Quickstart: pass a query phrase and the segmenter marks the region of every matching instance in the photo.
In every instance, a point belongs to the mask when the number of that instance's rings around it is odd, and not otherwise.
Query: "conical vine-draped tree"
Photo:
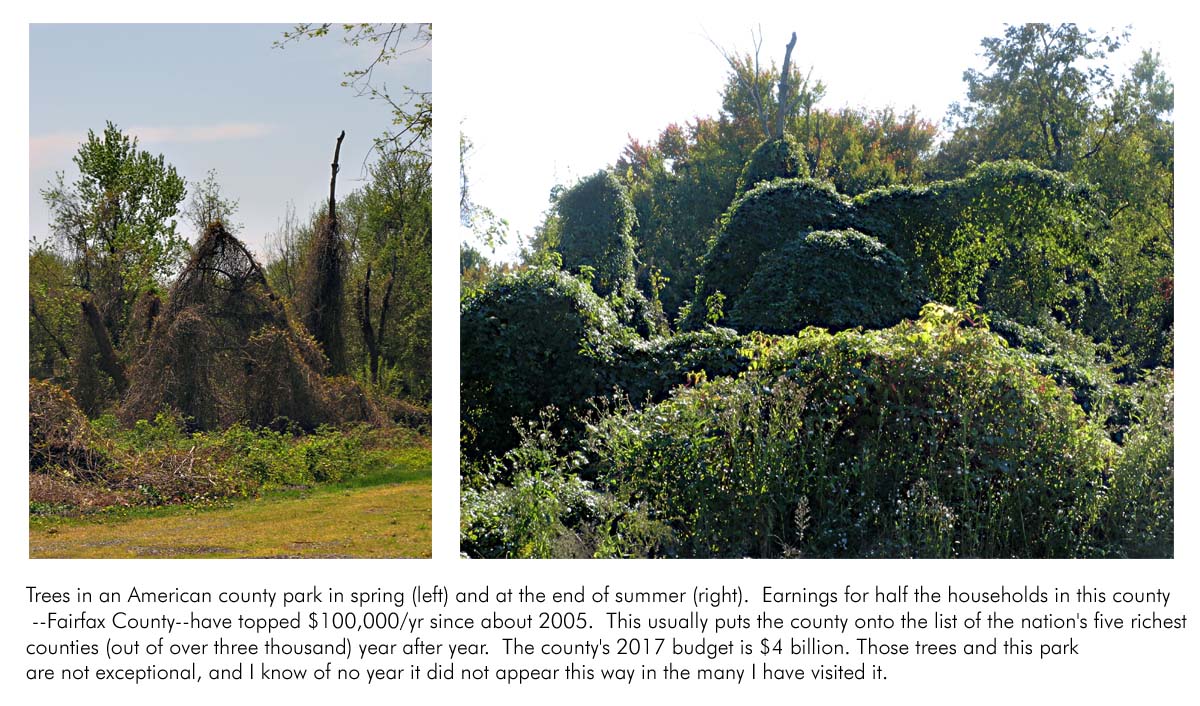
[[[583,180],[562,194],[557,206],[561,221],[559,249],[564,269],[578,275],[584,267],[592,269],[594,275],[593,288],[602,297],[620,289],[622,283],[631,281],[634,275],[634,243],[631,233],[636,221],[636,213],[627,191],[617,178],[609,172],[601,171]]]

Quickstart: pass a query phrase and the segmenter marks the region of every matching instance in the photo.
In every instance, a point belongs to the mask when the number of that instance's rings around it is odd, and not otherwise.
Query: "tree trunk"
[[[100,368],[112,378],[118,392],[123,394],[127,386],[127,382],[124,370],[116,354],[107,328],[103,323],[100,312],[90,298],[84,298],[81,303],[83,317],[94,340],[99,357]]]
[[[792,89],[790,78],[791,54],[797,42],[797,34],[793,32],[786,49],[779,82],[778,103],[775,130],[772,136],[776,139],[782,138],[786,124],[786,118],[791,106],[790,90]]]
[[[367,348],[370,377],[372,383],[379,383],[379,366],[382,355],[382,341],[390,308],[395,276],[395,262],[393,258],[391,271],[381,302],[378,326],[373,325],[371,307],[371,280],[373,272],[372,266],[368,264],[366,275],[356,305],[356,311],[365,347]]]
[[[375,347],[376,351],[376,356],[373,362],[374,368],[374,382],[378,382],[377,377],[378,362],[382,355],[382,340],[385,334],[385,328],[388,315],[390,310],[391,298],[395,278],[396,264],[394,255],[391,262],[391,269],[381,304],[381,308],[377,330],[377,339]]]
[[[367,348],[371,383],[378,383],[378,360],[379,356],[378,343],[371,319],[371,313],[370,309],[372,266],[368,264],[363,286],[357,301],[357,314],[364,343]]]

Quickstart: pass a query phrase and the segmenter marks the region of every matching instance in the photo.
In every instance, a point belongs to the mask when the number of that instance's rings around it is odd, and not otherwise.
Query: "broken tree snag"
[[[787,46],[780,76],[778,95],[778,108],[776,119],[775,132],[773,136],[777,139],[783,136],[786,123],[786,118],[791,109],[789,92],[792,87],[790,82],[791,54],[797,42],[797,36],[794,31]]]
[[[339,169],[339,164],[340,148],[345,135],[344,129],[342,130],[336,142],[334,157],[331,166],[331,178],[329,198],[329,215],[331,220],[336,220],[335,211],[335,205],[336,199],[335,195],[336,189],[336,180]]]
[[[104,324],[100,313],[91,298],[86,298],[81,301],[81,308],[84,322],[92,337],[97,354],[99,367],[111,377],[119,393],[123,393],[126,388],[126,379],[124,369],[117,357],[107,328]]]

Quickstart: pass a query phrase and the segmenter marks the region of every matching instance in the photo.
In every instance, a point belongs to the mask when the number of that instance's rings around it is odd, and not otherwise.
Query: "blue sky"
[[[203,179],[209,169],[216,169],[223,192],[241,203],[236,220],[245,225],[241,236],[262,255],[265,235],[276,228],[290,200],[302,217],[328,193],[329,164],[337,134],[344,129],[339,195],[356,188],[372,139],[389,127],[391,114],[386,104],[356,96],[353,89],[340,86],[344,72],[365,65],[371,55],[371,48],[345,46],[339,33],[278,48],[272,46],[290,26],[258,24],[172,25],[42,25],[30,26],[30,234],[40,238],[48,234],[49,213],[39,193],[59,170],[71,181],[75,173],[71,157],[90,129],[100,133],[107,119],[139,137],[140,147],[165,157],[191,184]],[[431,46],[396,60],[376,73],[391,88],[430,88]]]

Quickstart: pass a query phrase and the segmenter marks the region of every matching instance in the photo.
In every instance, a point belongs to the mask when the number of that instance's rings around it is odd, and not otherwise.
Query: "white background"
[[[1180,633],[1125,633],[1089,639],[1090,655],[1055,662],[949,659],[907,660],[897,678],[884,682],[745,686],[654,683],[635,688],[594,682],[505,688],[497,685],[453,686],[425,683],[400,687],[309,683],[280,687],[263,684],[139,687],[57,683],[34,685],[24,680],[24,645],[35,634],[25,597],[28,584],[59,590],[151,588],[293,588],[313,584],[350,590],[438,583],[460,588],[533,586],[546,591],[617,583],[626,588],[688,588],[692,583],[753,586],[765,583],[796,589],[916,585],[970,589],[1028,585],[1144,590],[1161,587],[1173,592],[1169,613],[1194,612],[1197,565],[1195,402],[1195,288],[1190,276],[1198,264],[1194,238],[1195,208],[1186,196],[1194,186],[1194,37],[1187,36],[1187,23],[1153,3],[1121,4],[1125,10],[1179,22],[1172,75],[1177,87],[1177,177],[1179,181],[1178,244],[1176,559],[1159,561],[884,561],[468,562],[457,559],[458,238],[435,237],[434,559],[426,561],[27,560],[26,247],[27,171],[28,21],[285,21],[325,17],[335,11],[337,20],[433,20],[438,25],[434,49],[435,129],[435,233],[457,233],[457,126],[462,115],[481,121],[481,110],[469,93],[455,91],[456,79],[489,59],[455,36],[455,25],[491,26],[514,42],[533,43],[569,28],[580,33],[599,22],[568,4],[404,3],[290,3],[281,8],[251,9],[244,3],[217,3],[167,10],[150,3],[102,4],[64,3],[21,10],[3,24],[4,75],[8,98],[0,150],[5,232],[2,242],[3,331],[7,332],[0,391],[3,408],[3,595],[6,606],[0,674],[7,702],[176,703],[248,702],[274,698],[304,704],[351,698],[375,701],[481,698],[500,703],[567,699],[583,703],[611,703],[614,698],[645,702],[682,697],[698,703],[722,703],[738,697],[797,700],[838,698],[852,704],[887,699],[900,703],[1040,703],[1053,698],[1091,703],[1178,702],[1195,693],[1196,629]],[[937,24],[956,11],[955,5],[903,6],[904,15],[877,16],[869,2],[808,8],[793,4],[803,22],[824,24],[853,43],[857,28],[887,22],[902,44],[906,23]],[[671,11],[683,19],[702,11],[748,27],[758,22],[748,4],[673,3]],[[649,3],[590,4],[588,11],[626,18],[630,33],[622,41],[640,41]],[[1043,3],[1008,3],[1007,21],[1072,18],[1064,9],[1045,19]],[[538,96],[520,96],[521,76],[513,76],[513,101],[494,104],[494,111],[536,113]],[[1110,7],[1078,4],[1076,18],[1103,13],[1099,26],[1125,23]]]

